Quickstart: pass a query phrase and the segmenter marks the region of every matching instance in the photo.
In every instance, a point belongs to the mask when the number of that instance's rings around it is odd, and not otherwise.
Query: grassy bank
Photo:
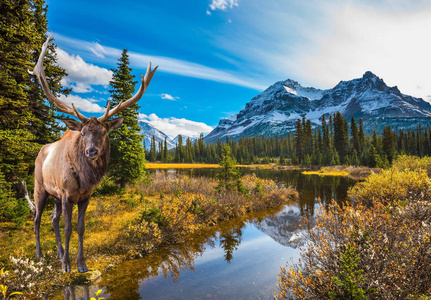
[[[302,250],[300,263],[283,266],[279,277],[279,292],[275,295],[277,299],[431,299],[431,180],[428,174],[431,169],[431,159],[422,159],[404,156],[396,160],[392,168],[371,175],[363,182],[356,184],[349,192],[350,202],[340,206],[334,201],[328,206],[321,205],[319,212],[315,219],[316,224],[308,233],[309,244]]]
[[[358,180],[362,180],[366,178],[370,175],[374,173],[379,173],[381,169],[377,168],[373,168],[357,166],[329,166],[323,167],[317,170],[309,170],[301,172],[306,175],[332,176],[347,176]]]
[[[41,230],[41,241],[45,259],[42,263],[33,262],[35,245],[32,222],[30,216],[21,229],[12,224],[1,223],[0,238],[2,242],[0,246],[1,264],[15,276],[8,281],[11,292],[15,290],[24,291],[27,297],[38,297],[48,290],[61,286],[88,280],[122,261],[144,256],[167,244],[173,244],[186,241],[190,234],[223,221],[242,216],[250,212],[259,211],[295,200],[297,196],[296,191],[269,180],[258,179],[254,176],[243,177],[242,181],[248,192],[240,194],[234,191],[226,191],[215,193],[216,181],[206,178],[192,178],[185,176],[175,176],[162,173],[155,173],[147,180],[134,187],[120,193],[107,182],[102,183],[91,198],[86,217],[86,230],[84,242],[84,252],[91,272],[85,275],[77,274],[75,262],[78,248],[76,231],[73,232],[70,246],[72,266],[72,274],[61,273],[60,265],[56,256],[56,242],[49,217],[54,206],[50,203],[43,215]],[[76,206],[73,212],[73,225],[76,230],[77,212]]]

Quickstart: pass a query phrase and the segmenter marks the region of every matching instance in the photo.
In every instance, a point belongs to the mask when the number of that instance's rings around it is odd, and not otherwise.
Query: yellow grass
[[[314,171],[303,171],[302,174],[307,175],[311,175],[328,176],[349,176],[349,172],[344,171],[340,171],[328,170],[320,169],[322,170]]]

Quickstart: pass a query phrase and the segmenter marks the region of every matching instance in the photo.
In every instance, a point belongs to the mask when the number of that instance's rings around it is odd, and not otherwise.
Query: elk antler
[[[47,39],[43,45],[42,50],[37,63],[33,71],[28,70],[30,74],[37,76],[44,92],[49,102],[55,105],[56,108],[61,112],[72,115],[76,117],[83,122],[89,119],[80,113],[72,103],[72,108],[54,96],[50,90],[48,85],[44,71],[43,64],[43,60],[47,50],[49,42],[53,36],[51,34]]]
[[[151,70],[151,63],[150,61],[145,75],[146,76],[141,76],[141,85],[138,91],[134,96],[127,100],[126,101],[122,100],[117,106],[110,110],[110,104],[108,100],[106,111],[104,115],[104,116],[98,118],[99,122],[104,122],[114,115],[136,103],[142,96],[145,92],[147,88],[150,83],[153,76],[158,67],[157,65],[154,69],[155,70]]]

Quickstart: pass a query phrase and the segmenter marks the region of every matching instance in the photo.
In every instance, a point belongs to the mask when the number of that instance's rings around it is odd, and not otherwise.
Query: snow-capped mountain
[[[167,144],[168,149],[173,149],[176,145],[174,141],[173,141],[164,133],[148,123],[148,122],[143,121],[139,121],[139,124],[141,128],[141,133],[145,136],[144,140],[145,148],[149,149],[151,144],[151,140],[153,136],[155,137],[156,145],[157,149],[158,148],[159,141],[160,142],[164,143],[165,138],[166,138]]]
[[[307,228],[302,221],[302,217],[298,207],[288,206],[284,210],[273,217],[264,218],[263,220],[254,222],[254,224],[258,229],[266,234],[279,244],[293,248],[301,247],[305,243],[305,239],[307,232]],[[310,218],[310,226],[314,226],[314,219]]]
[[[250,100],[240,112],[228,118],[221,120],[216,128],[204,138],[210,143],[226,137],[235,138],[245,136],[262,135],[269,136],[277,134],[284,135],[295,129],[296,120],[304,116],[312,122],[313,126],[320,126],[322,115],[328,116],[338,111],[349,121],[353,115],[357,121],[361,117],[364,122],[364,130],[369,133],[375,128],[380,133],[385,125],[390,125],[393,129],[414,127],[419,124],[426,125],[431,123],[431,105],[422,99],[402,94],[397,87],[388,87],[381,78],[368,71],[360,78],[347,81],[342,81],[332,89],[322,90],[311,87],[303,87],[297,82],[290,79],[277,82],[261,93]]]

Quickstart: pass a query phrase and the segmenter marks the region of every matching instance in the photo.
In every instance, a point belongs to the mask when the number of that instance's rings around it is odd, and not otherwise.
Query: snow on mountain
[[[292,79],[277,82],[258,95],[252,98],[239,113],[220,121],[218,126],[204,138],[209,143],[226,137],[237,138],[244,136],[263,135],[269,136],[277,134],[283,135],[294,130],[296,121],[304,116],[312,122],[313,126],[320,125],[322,115],[328,116],[338,111],[348,120],[353,116],[357,119],[363,118],[365,131],[370,132],[374,129],[381,132],[384,126],[391,125],[393,129],[414,127],[419,124],[425,125],[431,123],[431,105],[422,99],[402,94],[397,87],[388,87],[381,78],[368,71],[362,77],[348,81],[342,81],[332,89],[322,90],[311,87],[304,87]]]
[[[150,149],[151,141],[151,140],[153,136],[155,137],[156,147],[158,147],[159,142],[165,143],[164,142],[166,137],[166,140],[168,149],[172,149],[176,146],[175,142],[170,139],[166,134],[156,128],[145,121],[139,121],[139,124],[141,128],[141,133],[145,136],[144,140],[144,144],[146,149]]]
[[[284,210],[273,217],[264,218],[263,220],[254,222],[254,224],[258,229],[266,234],[279,244],[293,248],[297,248],[304,245],[307,232],[307,228],[302,221],[302,217],[299,208],[294,206],[287,206]],[[314,226],[314,219],[310,218],[310,226]]]

